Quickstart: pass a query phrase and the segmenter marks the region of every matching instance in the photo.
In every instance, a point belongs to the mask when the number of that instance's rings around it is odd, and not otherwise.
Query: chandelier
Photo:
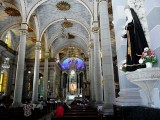
[[[9,69],[10,67],[9,62],[10,58],[6,57],[8,58],[5,58],[3,63],[2,66],[3,69]]]
[[[67,22],[67,18],[64,18],[64,19],[61,25],[62,26],[60,36],[63,38],[68,38],[68,33],[66,32],[66,28],[64,24],[64,22]]]
[[[64,28],[63,24],[60,25],[62,26],[60,36],[63,38],[67,38],[68,36],[66,32],[65,27]]]
[[[74,24],[70,22],[66,19],[68,18],[64,18],[64,19],[61,25],[62,26],[60,35],[58,36],[61,36],[63,38],[69,39],[73,39],[76,37],[74,35],[67,32],[66,33],[66,28],[72,27],[73,25]]]

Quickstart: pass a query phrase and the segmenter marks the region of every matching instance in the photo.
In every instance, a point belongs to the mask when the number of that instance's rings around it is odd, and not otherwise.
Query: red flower
[[[148,55],[152,55],[153,54],[151,50],[149,50],[148,53]]]

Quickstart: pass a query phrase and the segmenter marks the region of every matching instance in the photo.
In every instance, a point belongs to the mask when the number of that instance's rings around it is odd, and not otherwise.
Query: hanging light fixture
[[[4,63],[2,64],[2,68],[5,69],[9,69],[10,67],[9,60],[11,59],[7,57],[7,58],[4,59]]]
[[[60,36],[63,38],[67,38],[68,37],[63,23],[60,25],[62,26]],[[65,19],[64,17],[64,21],[67,21],[66,17]]]

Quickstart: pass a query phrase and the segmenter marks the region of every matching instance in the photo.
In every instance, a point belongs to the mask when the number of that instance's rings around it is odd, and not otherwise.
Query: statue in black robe
[[[125,26],[126,34],[123,34],[122,36],[123,38],[127,38],[127,46],[126,63],[126,71],[135,71],[136,69],[143,68],[146,66],[144,65],[139,64],[139,60],[141,57],[142,52],[143,52],[145,47],[148,47],[148,44],[144,34],[144,32],[142,28],[141,24],[137,15],[133,9],[131,8],[125,8],[128,9],[127,12],[126,17],[127,15],[127,20],[128,18],[130,19],[126,24]]]

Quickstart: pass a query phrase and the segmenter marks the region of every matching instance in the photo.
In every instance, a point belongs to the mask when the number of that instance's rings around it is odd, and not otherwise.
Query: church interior
[[[103,120],[151,120],[160,120],[160,46],[160,0],[67,0],[0,0],[0,120],[17,120],[21,119],[32,120],[76,119],[82,119],[87,118]],[[65,108],[63,117],[59,118],[54,114],[59,105],[66,103],[68,105],[67,110]],[[24,107],[26,105],[32,107]]]

